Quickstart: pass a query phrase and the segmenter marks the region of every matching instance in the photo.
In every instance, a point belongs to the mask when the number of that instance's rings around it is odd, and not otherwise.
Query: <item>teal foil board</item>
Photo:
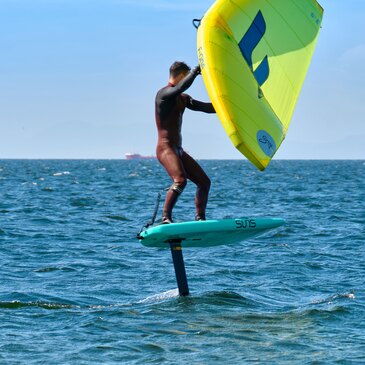
[[[285,223],[284,219],[263,217],[257,218],[246,218],[216,220],[198,221],[193,221],[160,225],[154,226],[143,231],[139,236],[141,243],[145,246],[149,247],[170,248],[169,242],[181,242],[181,247],[206,247],[233,244],[238,243],[265,233],[271,230],[279,227]]]

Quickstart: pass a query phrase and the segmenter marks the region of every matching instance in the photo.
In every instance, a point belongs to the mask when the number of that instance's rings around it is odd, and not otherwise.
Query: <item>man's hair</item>
[[[188,72],[191,70],[190,67],[184,62],[176,61],[171,65],[170,70],[170,76],[173,77],[177,77],[180,73],[184,72]]]

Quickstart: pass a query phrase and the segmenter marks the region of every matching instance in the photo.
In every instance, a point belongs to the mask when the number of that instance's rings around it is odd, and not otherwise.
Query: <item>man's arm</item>
[[[173,87],[168,87],[164,89],[163,90],[161,94],[161,98],[166,100],[167,99],[175,97],[181,94],[189,88],[192,84],[195,79],[200,73],[200,66],[197,66],[190,72],[189,73],[186,77]]]
[[[191,110],[204,112],[207,113],[215,113],[215,110],[212,104],[213,103],[207,103],[196,100],[192,98],[188,95],[186,95],[187,99],[186,107]]]

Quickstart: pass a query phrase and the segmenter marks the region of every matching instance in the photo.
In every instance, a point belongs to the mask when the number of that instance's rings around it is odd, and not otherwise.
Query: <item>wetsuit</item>
[[[156,151],[157,158],[167,171],[173,181],[173,183],[167,194],[163,210],[163,221],[172,221],[172,210],[179,196],[185,188],[188,179],[195,183],[197,186],[195,201],[196,209],[196,219],[205,219],[205,211],[208,199],[208,195],[210,187],[210,180],[198,163],[188,154],[183,150],[181,132],[182,118],[185,108],[208,113],[215,113],[214,106],[210,103],[206,103],[195,100],[183,92],[190,87],[196,77],[200,72],[200,68],[196,68],[175,86],[170,83],[158,91],[156,96],[155,105],[156,123],[158,131],[158,141]]]

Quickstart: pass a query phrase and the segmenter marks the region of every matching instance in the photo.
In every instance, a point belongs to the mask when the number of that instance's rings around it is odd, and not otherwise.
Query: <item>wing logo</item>
[[[267,156],[271,158],[275,153],[277,148],[274,140],[270,134],[266,131],[262,130],[259,130],[256,137],[259,145],[262,150]]]
[[[251,25],[238,44],[242,54],[252,71],[254,76],[257,81],[259,85],[259,97],[263,96],[260,86],[264,84],[268,78],[270,72],[267,54],[257,68],[253,71],[253,66],[252,55],[254,50],[258,45],[262,39],[266,31],[266,22],[260,9]]]

